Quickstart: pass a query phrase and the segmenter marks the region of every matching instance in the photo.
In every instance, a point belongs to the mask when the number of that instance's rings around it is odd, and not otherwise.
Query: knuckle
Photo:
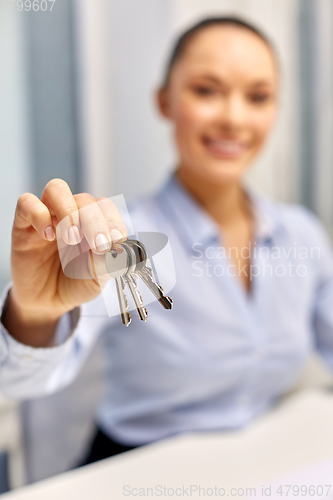
[[[113,214],[115,215],[111,218],[111,224],[121,227],[125,227],[125,224],[122,218],[118,212],[117,214]]]
[[[90,197],[92,196],[88,193],[86,192],[83,192],[79,193],[73,196],[76,198],[77,196],[78,198],[83,197]]]
[[[91,214],[90,216],[86,218],[84,225],[90,232],[94,232],[99,231],[103,229],[106,230],[107,226],[106,222],[104,218],[95,214]]]
[[[39,199],[34,195],[30,193],[23,193],[18,199],[16,206],[16,214],[23,217],[33,210],[35,200]]]
[[[47,183],[44,189],[45,192],[48,193],[55,190],[62,190],[67,189],[65,190],[70,190],[69,186],[67,182],[60,178],[54,178]]]
[[[84,192],[83,193],[79,193],[75,195],[74,196],[75,201],[78,203],[83,205],[96,203],[96,200],[91,194]]]
[[[34,194],[28,193],[23,193],[19,198],[17,202],[16,210],[16,214],[19,218],[23,218],[24,220],[28,220],[36,224],[42,223],[49,216],[49,212],[47,208]]]
[[[114,212],[118,213],[118,210],[114,202],[108,198],[103,198],[105,199],[101,199],[99,203],[104,207],[108,209],[110,212]]]
[[[29,193],[24,193],[18,198],[17,205],[17,211],[23,210],[21,209],[26,206],[27,202],[30,201],[31,197],[31,194]]]
[[[79,193],[74,196],[80,198],[85,199],[91,199],[95,201],[96,201],[94,197],[89,193],[85,192],[81,192],[83,193]]]
[[[39,206],[35,208],[35,209],[33,212],[33,217],[37,222],[42,221],[48,214],[48,210],[45,208],[47,207]]]

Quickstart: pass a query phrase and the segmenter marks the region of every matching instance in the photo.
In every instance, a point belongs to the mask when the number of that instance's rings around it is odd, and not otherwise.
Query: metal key
[[[136,266],[133,272],[141,278],[141,279],[163,307],[171,310],[173,306],[173,300],[169,297],[165,296],[164,291],[161,285],[154,281],[153,272],[151,268],[147,266],[147,262],[149,257],[145,246],[139,240],[129,239],[125,243],[132,248],[135,254],[136,258]]]
[[[131,316],[127,310],[129,306],[125,291],[125,282],[124,275],[126,275],[131,263],[131,256],[127,250],[119,244],[116,244],[112,250],[105,255],[105,265],[108,272],[115,280],[122,322],[127,327],[131,322]]]
[[[126,248],[131,256],[131,264],[128,269],[126,275],[125,273],[124,279],[129,289],[139,317],[141,321],[146,321],[147,317],[148,317],[148,313],[147,309],[143,305],[143,300],[141,295],[137,287],[137,282],[136,278],[133,273],[134,273],[137,264],[136,255],[132,247],[127,244],[128,239],[127,241],[122,243],[121,245]]]

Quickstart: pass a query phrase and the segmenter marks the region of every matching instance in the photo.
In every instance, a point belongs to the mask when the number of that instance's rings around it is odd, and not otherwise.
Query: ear
[[[169,101],[168,90],[163,87],[157,90],[156,94],[156,98],[157,104],[159,111],[164,118],[170,118]]]

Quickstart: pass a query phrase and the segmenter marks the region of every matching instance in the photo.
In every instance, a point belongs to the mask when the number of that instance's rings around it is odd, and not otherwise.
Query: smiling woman
[[[175,307],[168,315],[153,303],[150,322],[138,321],[130,332],[124,332],[122,323],[104,317],[105,307],[97,282],[89,278],[73,280],[63,274],[52,227],[64,219],[71,221],[64,232],[64,248],[76,249],[76,237],[90,246],[91,254],[102,258],[120,236],[127,237],[127,229],[117,210],[105,199],[95,200],[89,193],[73,194],[62,179],[54,179],[47,184],[40,200],[29,193],[20,197],[14,222],[12,244],[12,288],[4,300],[0,341],[1,365],[0,390],[19,399],[43,395],[64,387],[76,377],[97,337],[103,332],[108,363],[107,374],[108,388],[97,412],[96,435],[84,464],[178,433],[240,428],[267,409],[292,387],[304,368],[314,344],[333,370],[333,257],[331,245],[319,220],[301,205],[287,205],[268,198],[246,187],[243,181],[244,173],[259,153],[271,129],[278,110],[279,69],[273,47],[256,29],[237,19],[217,18],[199,23],[181,37],[171,57],[164,82],[157,94],[158,110],[172,123],[177,149],[175,171],[158,193],[133,203],[129,211],[136,232],[154,231],[167,235],[173,252],[177,281],[172,293]],[[76,227],[74,239],[66,232]],[[316,246],[318,253],[310,252]]]
[[[187,169],[191,170],[192,182],[195,177],[201,182],[222,184],[238,180],[260,149],[270,130],[277,112],[277,98],[279,74],[276,55],[271,45],[263,35],[250,25],[234,18],[214,18],[203,21],[185,33],[178,42],[171,57],[163,86],[159,92],[160,108],[163,114],[174,122],[176,139],[182,154],[178,172],[181,177]]]
[[[261,149],[277,114],[279,71],[275,52],[268,40],[254,27],[236,18],[212,18],[200,22],[182,35],[175,47],[168,66],[163,86],[158,93],[158,102],[162,114],[172,122],[179,153],[179,162],[176,174],[179,180],[214,218],[224,231],[226,244],[240,249],[248,244],[253,235],[253,219],[248,199],[241,185],[242,176]],[[243,275],[241,279],[247,290],[250,290],[250,278]],[[241,258],[237,264],[246,269],[250,260]]]

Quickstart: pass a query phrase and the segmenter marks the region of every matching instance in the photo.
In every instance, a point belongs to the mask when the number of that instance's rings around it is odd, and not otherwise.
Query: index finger
[[[82,238],[82,234],[80,230],[80,226],[78,208],[77,204],[68,184],[63,179],[53,179],[46,185],[42,194],[41,201],[49,208],[51,215],[56,218],[56,227],[61,220],[61,237],[67,244],[72,245],[78,244]],[[58,228],[57,233],[60,232]]]

